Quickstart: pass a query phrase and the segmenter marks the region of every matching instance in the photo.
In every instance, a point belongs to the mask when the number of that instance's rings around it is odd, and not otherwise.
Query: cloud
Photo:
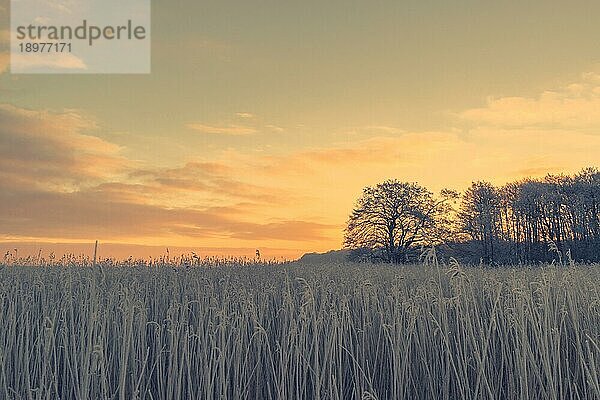
[[[11,69],[22,73],[33,72],[40,70],[52,69],[63,70],[86,70],[87,66],[83,60],[71,53],[54,52],[45,54],[35,53],[29,53],[25,54],[17,53],[12,54],[11,65]]]
[[[249,135],[256,133],[257,131],[255,128],[246,126],[236,125],[218,126],[214,126],[197,123],[186,124],[188,128],[207,134],[226,135],[238,136]]]
[[[202,133],[209,134],[229,136],[241,136],[272,132],[279,133],[284,132],[284,128],[274,124],[265,121],[254,114],[247,112],[237,112],[230,118],[218,124],[209,124],[198,122],[189,123],[185,126],[189,129],[192,129]],[[239,124],[239,120],[243,120],[243,124]]]
[[[368,125],[366,126],[362,126],[354,128],[347,132],[347,134],[360,135],[399,135],[407,132],[403,129],[397,127],[384,125]]]
[[[451,151],[454,146],[461,141],[455,132],[431,131],[433,132],[408,132],[394,136],[374,136],[367,138],[335,143],[324,147],[298,150],[282,155],[265,155],[260,157],[229,154],[228,157],[234,159],[236,164],[248,166],[243,168],[253,170],[253,174],[263,173],[269,176],[281,176],[294,175],[305,178],[310,174],[330,172],[341,170],[345,171],[368,170],[377,170],[381,168],[396,168],[401,165],[408,165],[428,160],[429,154],[438,151]]]
[[[135,163],[120,156],[121,147],[89,134],[97,128],[95,121],[76,111],[67,110],[59,113],[28,110],[5,104],[0,106],[0,184],[0,221],[4,234],[13,237],[85,239],[101,238],[105,239],[142,238],[150,236],[178,237],[217,240],[235,239],[239,241],[267,240],[278,241],[308,241],[323,240],[330,225],[307,221],[290,214],[280,219],[270,213],[260,214],[266,209],[273,209],[291,201],[293,197],[283,189],[256,184],[238,176],[239,167],[215,161],[199,161],[189,162],[180,167],[141,169]]]
[[[600,129],[600,74],[592,73],[587,73],[582,75],[580,80],[557,89],[542,92],[539,96],[531,98],[515,96],[511,97],[489,98],[485,107],[469,109],[458,113],[459,118],[475,125],[484,125],[508,128],[541,127],[548,129]]]
[[[254,114],[246,112],[239,112],[235,114],[237,115],[236,116],[240,118],[247,119],[251,119],[255,117]]]
[[[10,65],[13,72],[27,73],[50,69],[67,70],[84,70],[88,67],[83,60],[71,53],[54,52],[41,54],[42,53],[25,53],[13,52],[13,54],[9,54],[10,44],[10,31],[6,30],[0,30],[0,50],[4,50],[0,52],[0,73],[7,70]]]
[[[239,169],[222,162],[196,162],[187,162],[183,167],[135,171],[132,175],[133,179],[138,179],[149,187],[159,188],[164,192],[172,193],[181,199],[187,194],[198,200],[198,195],[202,195],[205,200],[214,198],[221,202],[245,200],[271,204],[278,204],[284,200],[289,200],[291,195],[280,188],[271,187],[258,185],[242,181],[236,177],[239,173]]]
[[[220,227],[218,231],[214,231],[215,225],[213,224],[208,228],[201,225],[191,225],[177,226],[173,228],[173,232],[183,235],[193,237],[206,237],[211,235],[247,241],[254,241],[277,240],[301,242],[315,242],[327,239],[329,235],[327,231],[340,229],[338,226],[306,221],[288,220],[268,223],[252,223],[240,221],[231,221],[227,222]]]
[[[279,133],[283,132],[286,130],[283,128],[275,125],[269,124],[268,124],[264,127],[271,131]]]
[[[195,209],[191,208],[170,208],[163,206],[130,202],[121,197],[112,196],[109,191],[85,190],[69,193],[61,193],[31,190],[2,191],[0,197],[3,206],[0,210],[0,221],[5,235],[16,237],[55,237],[69,239],[97,239],[110,240],[133,239],[144,237],[160,237],[177,235],[200,239],[228,239],[298,241],[312,241],[321,240],[324,236],[324,231],[332,228],[327,225],[304,221],[290,220],[260,223],[233,219],[220,208]]]
[[[465,141],[475,146],[472,158],[477,161],[477,172],[483,177],[489,176],[496,177],[498,182],[530,176],[539,176],[547,173],[574,172],[583,167],[597,164],[600,150],[600,74],[593,72],[582,73],[579,80],[554,89],[543,91],[538,96],[530,97],[511,96],[488,99],[484,107],[468,109],[457,114],[459,121],[468,125],[463,128]]]
[[[34,22],[39,25],[46,25],[50,23],[51,22],[51,18],[39,16],[34,19]]]
[[[314,241],[326,239],[328,237],[322,233],[325,231],[334,229],[337,230],[342,228],[336,225],[332,225],[303,221],[293,221],[284,221],[262,224],[252,224],[240,226],[232,235],[232,238],[259,240],[264,240],[276,238],[283,238],[294,241]]]
[[[47,111],[36,111],[19,108],[3,103],[0,107],[0,170],[0,175],[6,184],[24,187],[51,187],[57,190],[72,190],[80,185],[102,180],[118,173],[126,167],[127,162],[119,155],[120,147],[86,133],[95,129],[96,125],[93,120],[74,111],[65,111],[61,113],[54,113]]]

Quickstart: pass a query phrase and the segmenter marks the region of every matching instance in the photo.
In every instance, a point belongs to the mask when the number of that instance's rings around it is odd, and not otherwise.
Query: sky
[[[79,245],[96,241],[118,244],[121,256],[135,250],[142,255],[168,247],[206,249],[206,253],[251,255],[260,247],[264,256],[289,257],[341,247],[344,224],[363,187],[391,178],[419,183],[435,192],[446,187],[463,191],[472,181],[485,179],[499,185],[517,179],[561,172],[569,173],[600,164],[600,77],[599,2],[579,1],[379,1],[223,1],[215,2],[184,0],[152,3],[152,73],[137,75],[16,75],[9,72],[8,0],[0,0],[0,243],[11,248],[25,242],[47,250],[54,243]]]

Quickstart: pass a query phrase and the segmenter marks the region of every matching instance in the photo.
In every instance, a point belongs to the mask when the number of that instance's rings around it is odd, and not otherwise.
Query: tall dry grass
[[[226,266],[219,268],[123,267],[4,267],[0,272],[0,399],[339,399],[486,399],[490,398],[547,399],[600,399],[600,268],[588,266],[486,269],[464,268],[454,262],[448,266],[439,265],[398,267],[385,265],[268,265]]]

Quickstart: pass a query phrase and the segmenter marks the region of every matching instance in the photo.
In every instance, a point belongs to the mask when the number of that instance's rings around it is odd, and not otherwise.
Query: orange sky
[[[86,243],[73,247],[77,252],[97,239],[102,243],[133,244],[157,247],[104,247],[108,255],[159,253],[167,246],[217,253],[253,256],[254,248],[267,249],[264,256],[295,257],[308,252],[340,248],[344,222],[362,188],[388,178],[419,182],[435,191],[445,187],[462,190],[473,180],[487,179],[497,183],[554,172],[572,173],[586,166],[598,166],[600,159],[600,78],[597,40],[589,33],[597,29],[588,6],[572,6],[571,13],[536,9],[492,10],[481,4],[464,11],[436,9],[426,5],[346,6],[333,1],[317,14],[296,4],[250,10],[246,2],[234,10],[230,5],[196,5],[182,0],[182,7],[156,6],[153,10],[153,73],[140,76],[40,76],[12,75],[7,69],[7,33],[0,27],[0,243],[7,248],[23,242],[22,248],[60,248],[48,243]],[[2,20],[7,28],[6,0],[0,0]],[[306,23],[295,21],[300,14]]]

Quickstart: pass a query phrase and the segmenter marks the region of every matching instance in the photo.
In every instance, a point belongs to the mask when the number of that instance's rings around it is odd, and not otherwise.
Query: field
[[[598,265],[495,268],[449,266],[433,264],[404,266],[353,264],[311,265],[290,263],[282,265],[252,264],[243,266],[199,267],[144,266],[114,267],[55,266],[51,267],[4,266],[0,272],[0,398],[7,399],[486,399],[498,398],[549,399],[600,399],[600,269]]]

